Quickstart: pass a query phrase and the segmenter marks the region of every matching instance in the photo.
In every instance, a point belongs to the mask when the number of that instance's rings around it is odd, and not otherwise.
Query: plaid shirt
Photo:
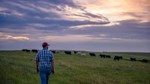
[[[35,58],[35,60],[39,62],[39,67],[40,69],[43,68],[41,69],[47,68],[51,68],[51,63],[54,59],[52,52],[47,49],[44,49],[40,50],[37,54]]]

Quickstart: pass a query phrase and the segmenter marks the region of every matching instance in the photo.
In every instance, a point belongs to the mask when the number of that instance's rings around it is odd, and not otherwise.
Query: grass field
[[[69,55],[65,55],[64,53],[60,53],[58,54],[54,54],[55,58],[55,66],[56,64],[55,71],[56,69],[55,74],[52,74],[49,80],[49,84],[150,84],[150,63],[134,62],[129,61],[125,60],[117,61],[113,61],[113,59],[105,58],[101,58],[97,56],[96,57],[92,57],[88,55],[87,56]],[[19,51],[0,51],[0,84],[40,84],[40,79],[39,74],[36,73],[35,68],[35,63],[34,59],[35,57],[35,53],[30,53]],[[118,52],[114,53],[106,53],[112,55],[110,56],[121,55],[126,59],[128,59],[131,57],[135,57],[138,59],[146,59],[150,60],[150,53],[121,53]],[[97,55],[99,54],[98,52]]]

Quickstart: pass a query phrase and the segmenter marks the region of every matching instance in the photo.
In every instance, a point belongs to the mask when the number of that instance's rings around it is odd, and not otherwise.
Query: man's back
[[[40,68],[44,69],[47,68],[51,68],[51,63],[53,59],[54,61],[54,58],[52,52],[47,49],[43,49],[41,50],[37,53],[36,60],[37,61],[39,62],[39,68],[42,69]]]

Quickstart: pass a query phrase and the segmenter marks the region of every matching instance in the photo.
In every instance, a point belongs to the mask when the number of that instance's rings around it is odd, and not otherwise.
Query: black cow
[[[89,53],[90,56],[96,56],[96,54],[94,53]]]
[[[51,50],[51,51],[54,55],[56,52],[55,50]]]
[[[26,52],[30,52],[30,50],[26,49],[22,49],[22,51]]]
[[[37,53],[39,51],[36,49],[32,49],[33,54],[34,53]]]
[[[65,51],[64,50],[65,54],[71,55],[72,54],[71,51]]]
[[[31,51],[27,49],[26,52],[30,52]]]
[[[101,54],[100,55],[101,58],[105,58],[105,55]]]
[[[146,59],[142,59],[141,62],[147,63],[149,61]]]
[[[111,56],[109,55],[105,55],[106,58],[111,58]]]
[[[130,61],[136,61],[136,58],[130,58]]]
[[[118,60],[118,62],[121,58],[122,59],[124,58],[122,56],[116,56],[115,55],[114,60]]]
[[[78,52],[79,51],[74,51],[74,54],[77,54]]]
[[[22,49],[22,51],[26,52],[27,49]]]
[[[111,58],[111,56],[109,55],[100,54],[100,57],[103,58]]]

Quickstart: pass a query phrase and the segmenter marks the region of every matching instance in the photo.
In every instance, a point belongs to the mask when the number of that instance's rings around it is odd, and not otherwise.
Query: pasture
[[[130,57],[134,57],[138,60],[142,59],[146,59],[150,60],[150,53],[130,53],[112,52],[114,53],[108,52],[104,54],[110,54],[113,58],[116,55],[121,55],[126,60],[115,61],[111,58],[101,58],[97,55],[101,54],[98,52],[95,54],[98,56],[91,56],[87,54],[86,56],[80,56],[76,54],[68,55],[64,54],[66,53],[60,52],[62,53],[58,53],[54,54],[55,60],[55,74],[52,74],[49,80],[49,84],[150,84],[150,63],[145,63],[138,61],[133,62],[129,61]],[[31,52],[13,51],[0,51],[0,84],[40,84],[40,78],[35,69],[35,63],[34,59],[36,54]]]

